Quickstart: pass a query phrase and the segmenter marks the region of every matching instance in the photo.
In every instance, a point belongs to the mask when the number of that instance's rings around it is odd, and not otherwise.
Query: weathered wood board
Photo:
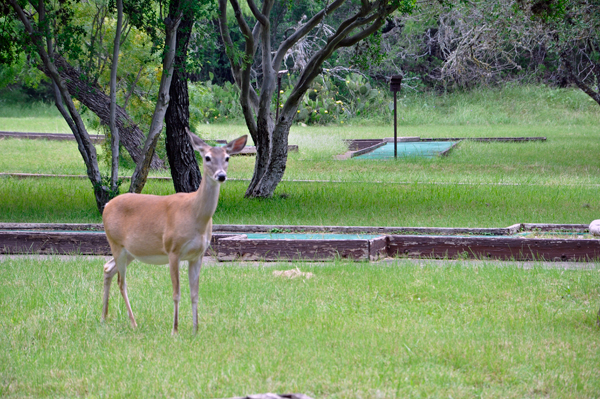
[[[393,234],[400,235],[417,234],[440,235],[509,235],[519,231],[521,224],[517,224],[504,228],[463,228],[441,227],[391,227],[369,226],[329,226],[307,225],[220,225],[216,224],[212,226],[214,232],[229,233],[271,233],[275,232],[306,233],[310,232],[315,233],[365,234]]]
[[[388,236],[384,236],[369,240],[369,260],[374,261],[387,257],[388,248],[389,240]]]
[[[48,140],[69,141],[73,141],[76,139],[72,133],[44,133],[22,132],[18,132],[0,131],[0,137],[7,137],[21,139]],[[102,143],[105,139],[105,135],[98,135],[90,134],[89,137],[93,144]]]
[[[71,231],[67,232],[37,231],[0,231],[0,254],[61,254],[96,255],[108,256],[112,255],[105,233],[103,231],[95,232],[91,232]],[[230,234],[213,234],[210,246],[214,246],[219,239],[233,236]],[[211,252],[213,248],[209,248],[207,252]]]
[[[61,232],[39,231],[0,231],[0,253],[7,254],[70,254],[93,255],[110,255],[110,248],[104,232]]]
[[[216,248],[217,259],[221,261],[230,261],[239,260],[250,261],[304,260],[321,261],[331,260],[337,258],[364,261],[370,261],[369,240],[298,240],[286,239],[282,240],[262,239],[248,239],[243,236],[237,236],[217,240]]]
[[[578,261],[598,261],[600,257],[600,239],[571,239],[515,237],[510,235],[523,230],[566,231],[584,231],[587,225],[516,224],[507,228],[493,229],[415,228],[343,226],[315,226],[215,225],[209,253],[222,261],[241,260],[304,260],[323,261],[338,258],[362,261],[375,260],[386,257],[465,258],[515,260]],[[0,223],[0,254],[59,254],[112,255],[101,224],[24,224]],[[297,232],[368,233],[383,234],[375,239],[249,239],[240,232],[270,232],[274,231]],[[462,236],[453,236],[449,234],[466,234]]]
[[[390,235],[388,245],[388,257],[398,257],[449,258],[464,258],[514,260],[578,261],[595,261],[600,259],[600,240],[586,239],[535,239],[519,237],[460,237],[438,236],[412,236]]]

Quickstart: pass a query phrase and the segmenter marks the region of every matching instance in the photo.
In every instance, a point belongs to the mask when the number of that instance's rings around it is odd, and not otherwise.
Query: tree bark
[[[246,197],[270,197],[285,173],[287,158],[288,134],[300,101],[314,80],[322,71],[321,65],[339,48],[351,46],[373,34],[385,23],[387,16],[394,12],[402,4],[406,11],[413,7],[410,2],[364,1],[354,5],[355,12],[340,23],[336,31],[328,37],[326,42],[320,50],[316,51],[302,71],[297,83],[282,108],[278,119],[274,120],[270,109],[277,75],[286,52],[318,26],[326,16],[342,6],[347,0],[334,0],[331,4],[327,2],[325,8],[316,14],[279,45],[278,49],[274,52],[271,44],[271,27],[269,16],[275,0],[263,0],[260,11],[253,0],[247,0],[247,4],[256,20],[255,28],[251,30],[237,0],[229,0],[239,27],[245,38],[245,53],[243,58],[236,55],[227,24],[227,0],[219,0],[219,22],[221,34],[236,82],[241,88],[240,101],[246,122],[257,148],[257,153],[254,174],[246,193]],[[250,71],[258,46],[261,50],[262,81],[258,98],[249,81]]]
[[[86,79],[84,75],[71,65],[63,58],[57,55],[54,60],[57,69],[61,77],[66,83],[69,93],[99,117],[101,122],[108,126],[110,119],[110,98],[102,90],[99,85],[94,85]],[[125,109],[117,105],[116,112],[116,123],[120,133],[120,141],[123,146],[128,152],[136,163],[143,157],[143,153],[142,149],[145,138],[145,134],[134,121],[130,118]],[[154,155],[151,164],[151,169],[164,169],[164,163],[158,156]],[[49,71],[41,65],[40,69],[49,77]]]
[[[110,98],[109,121],[111,136],[111,159],[112,163],[110,181],[110,189],[114,196],[118,195],[118,180],[119,154],[119,131],[116,122],[116,108],[117,104],[116,100],[117,90],[116,85],[119,59],[121,35],[122,31],[123,9],[123,4],[122,0],[116,0],[117,6],[117,24],[115,34],[113,49],[113,54],[110,78]]]
[[[175,19],[168,17],[165,20],[165,28],[166,32],[165,43],[165,53],[163,63],[163,67],[158,96],[149,131],[144,147],[143,152],[144,156],[137,164],[131,178],[131,183],[128,192],[140,194],[146,182],[150,167],[151,161],[155,154],[155,147],[163,127],[165,114],[170,100],[169,92],[173,74],[177,32],[182,18],[181,11]]]
[[[71,129],[75,137],[78,144],[78,148],[86,165],[87,174],[93,186],[98,209],[102,214],[104,207],[110,198],[109,188],[102,184],[102,178],[99,170],[95,148],[91,141],[82,119],[73,102],[65,82],[60,75],[48,52],[53,53],[51,40],[47,40],[48,50],[45,47],[42,41],[43,35],[38,29],[38,27],[33,25],[21,7],[16,0],[10,0],[11,5],[14,10],[23,24],[28,35],[33,43],[37,48],[37,52],[41,59],[45,69],[48,71],[48,75],[53,82],[55,98],[55,103],[58,109]],[[43,2],[40,0],[39,7],[40,17],[43,25],[45,22],[45,11]]]
[[[176,192],[193,192],[197,190],[201,182],[202,176],[186,130],[189,126],[189,100],[186,68],[187,48],[194,20],[192,16],[185,15],[180,24],[176,42],[176,53],[172,80],[169,92],[170,100],[165,117],[166,127],[166,148],[174,187]],[[177,1],[171,1],[170,6],[171,18],[174,18],[178,7]]]

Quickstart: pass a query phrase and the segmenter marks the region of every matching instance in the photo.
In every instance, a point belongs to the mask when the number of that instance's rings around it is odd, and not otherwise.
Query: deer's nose
[[[216,177],[216,179],[220,182],[224,182],[226,179],[226,174],[224,173],[219,173]]]

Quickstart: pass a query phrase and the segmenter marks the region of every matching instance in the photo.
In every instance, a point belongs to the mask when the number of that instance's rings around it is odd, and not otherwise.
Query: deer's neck
[[[199,188],[196,193],[195,203],[196,213],[196,218],[198,222],[204,225],[211,219],[216,209],[218,202],[220,191],[220,184],[205,176],[203,177]]]

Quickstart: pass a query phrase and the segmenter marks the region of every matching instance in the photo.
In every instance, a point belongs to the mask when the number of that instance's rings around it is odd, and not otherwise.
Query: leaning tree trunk
[[[99,117],[101,122],[108,126],[110,119],[110,97],[106,95],[98,85],[93,85],[88,81],[82,78],[82,73],[72,66],[63,57],[55,56],[55,64],[61,77],[65,81],[69,93]],[[145,134],[134,121],[130,118],[125,109],[117,105],[116,114],[117,127],[120,134],[120,142],[128,152],[136,163],[143,158],[143,147],[145,139]],[[151,165],[151,169],[164,169],[164,163],[159,157],[155,155],[152,160]],[[49,72],[42,67],[39,67],[47,76]]]
[[[201,173],[186,130],[189,126],[189,100],[186,69],[187,48],[194,20],[191,16],[185,16],[180,23],[177,39],[174,71],[169,92],[170,100],[165,117],[166,127],[166,148],[174,187],[176,192],[193,192],[197,190],[201,181]],[[172,1],[170,13],[174,15],[178,7],[177,1]]]

